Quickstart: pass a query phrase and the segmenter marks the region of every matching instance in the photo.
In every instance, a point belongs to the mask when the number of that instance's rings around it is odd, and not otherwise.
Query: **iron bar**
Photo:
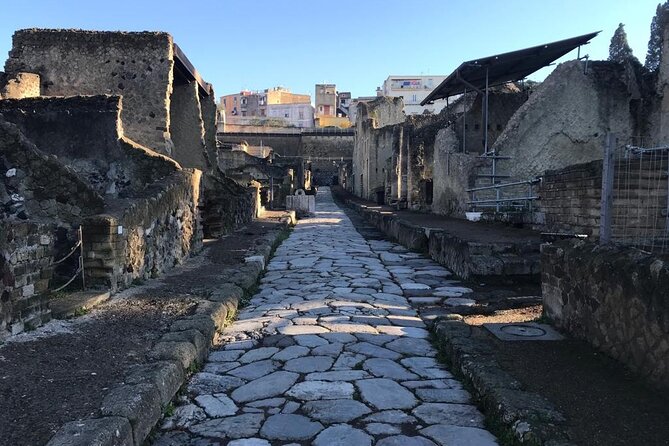
[[[483,190],[488,190],[513,186],[525,185],[530,184],[535,184],[541,182],[541,179],[532,179],[534,180],[529,180],[507,183],[502,183],[493,185],[469,189],[465,190],[468,192],[471,192]]]
[[[603,161],[602,188],[601,197],[600,220],[600,232],[599,236],[600,244],[607,244],[611,242],[611,228],[613,204],[613,181],[615,173],[614,157],[615,149],[615,137],[613,133],[609,132],[606,137],[605,149]]]

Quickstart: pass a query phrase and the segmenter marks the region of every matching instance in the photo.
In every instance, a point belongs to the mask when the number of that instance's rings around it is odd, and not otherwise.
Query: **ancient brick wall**
[[[193,169],[184,169],[149,187],[146,192],[146,198],[138,198],[124,208],[116,211],[110,209],[108,213],[89,217],[82,223],[85,257],[84,263],[88,284],[108,286],[114,291],[127,287],[134,280],[156,277],[169,268],[183,262],[193,251],[197,251],[201,245],[202,237],[199,210],[201,172]]]
[[[142,145],[167,154],[169,135],[169,95],[173,74],[173,54],[172,37],[166,33],[142,32],[123,33],[119,32],[102,32],[75,30],[58,30],[27,29],[14,32],[13,46],[5,65],[7,76],[20,72],[38,73],[41,78],[42,96],[63,96],[109,94],[123,96],[125,107],[125,131],[128,137]]]
[[[543,216],[544,224],[538,228],[552,232],[585,234],[597,238],[600,230],[601,194],[603,166],[601,159],[587,163],[577,164],[559,170],[547,171],[544,175],[539,190],[540,199],[537,203]],[[666,227],[667,180],[666,169],[666,161],[653,163],[636,159],[619,159],[614,164],[614,184],[612,222],[612,237],[616,239],[652,236]]]
[[[575,337],[586,340],[596,347],[625,364],[661,387],[669,388],[669,276],[669,265],[662,259],[631,248],[603,247],[580,241],[565,241],[555,244],[542,245],[542,281],[544,312],[560,328]]]
[[[587,163],[577,164],[558,170],[546,171],[539,189],[540,200],[538,204],[544,216],[545,229],[551,232],[584,234],[597,237],[599,232],[601,201],[602,173],[602,160]]]
[[[51,264],[53,260],[54,242],[54,226],[27,221],[5,220],[0,222],[0,274],[2,281],[0,304],[0,339],[12,334],[16,334],[28,329],[33,329],[50,319],[50,313],[43,293],[47,291],[52,273]]]

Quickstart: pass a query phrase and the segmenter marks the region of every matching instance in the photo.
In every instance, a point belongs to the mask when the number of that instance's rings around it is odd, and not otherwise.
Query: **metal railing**
[[[534,185],[541,183],[540,177],[530,180],[496,184],[468,189],[467,192],[471,194],[470,199],[467,203],[473,211],[478,207],[487,208],[495,208],[496,213],[501,211],[503,206],[507,208],[511,207],[517,210],[522,210],[526,209],[531,213],[533,210],[533,201],[540,198],[535,193]],[[477,199],[477,193],[487,191],[494,192],[495,198],[489,198]],[[512,190],[516,195],[509,197],[503,195],[505,190]],[[518,189],[524,189],[524,194]]]
[[[57,261],[52,262],[50,265],[52,268],[62,263],[73,255],[78,251],[79,252],[78,263],[78,268],[72,277],[64,284],[55,289],[51,290],[53,293],[61,291],[72,283],[81,274],[82,288],[84,291],[86,287],[84,269],[83,241],[82,228],[80,225],[77,231],[78,241],[72,248],[69,253]]]

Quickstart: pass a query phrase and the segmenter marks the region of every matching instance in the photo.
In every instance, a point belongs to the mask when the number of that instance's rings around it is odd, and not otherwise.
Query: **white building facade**
[[[402,97],[404,101],[404,111],[406,115],[423,114],[427,109],[432,113],[439,113],[446,105],[446,100],[441,100],[437,101],[433,104],[428,104],[424,106],[420,105],[421,101],[427,97],[429,93],[441,83],[448,76],[390,76],[383,82],[382,92],[383,96],[398,97]]]
[[[309,128],[314,127],[314,109],[311,104],[297,103],[292,104],[268,104],[266,109],[268,118],[274,118],[286,120],[287,125],[302,128]]]

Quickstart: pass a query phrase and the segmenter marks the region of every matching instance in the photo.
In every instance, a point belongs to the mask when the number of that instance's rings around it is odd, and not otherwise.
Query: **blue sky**
[[[374,95],[376,89],[388,75],[407,74],[448,74],[463,61],[535,45],[600,30],[604,31],[584,50],[594,59],[606,59],[610,39],[619,22],[625,23],[630,45],[642,63],[645,57],[650,24],[659,0],[504,0],[342,0],[331,2],[312,0],[222,0],[172,1],[116,0],[112,1],[70,0],[0,0],[0,59],[4,60],[11,46],[11,35],[16,28],[47,27],[134,31],[159,30],[170,32],[206,80],[212,83],[218,96],[246,89],[261,89],[282,84],[295,92],[313,94],[314,83],[335,82],[340,91],[351,91],[354,96]],[[545,69],[530,78],[540,80],[550,72]]]

